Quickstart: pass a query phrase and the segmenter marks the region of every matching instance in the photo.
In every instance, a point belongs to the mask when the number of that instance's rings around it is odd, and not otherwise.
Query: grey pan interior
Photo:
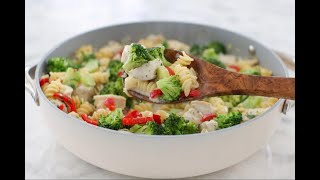
[[[220,41],[226,44],[231,44],[231,49],[228,51],[233,54],[245,57],[249,57],[248,46],[253,45],[256,49],[256,53],[262,66],[272,70],[275,76],[288,76],[286,68],[280,59],[271,51],[266,47],[259,43],[251,39],[238,34],[215,27],[196,24],[177,22],[139,22],[135,23],[125,24],[102,28],[84,33],[71,38],[62,43],[50,52],[39,64],[40,65],[37,69],[36,76],[37,80],[40,75],[44,73],[46,62],[50,57],[61,56],[69,56],[79,47],[84,44],[92,44],[94,48],[98,48],[104,45],[111,40],[131,42],[136,42],[137,40],[150,34],[161,34],[170,39],[176,39],[189,44],[198,43],[202,44],[212,40]]]

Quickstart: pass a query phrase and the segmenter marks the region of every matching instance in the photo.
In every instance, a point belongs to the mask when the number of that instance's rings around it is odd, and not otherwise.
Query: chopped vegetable
[[[45,85],[44,84],[49,82],[49,78],[44,78],[40,79],[40,83],[39,81],[40,85],[41,86]]]
[[[213,64],[222,68],[226,68],[225,64],[223,63],[219,60],[218,61],[218,56],[213,48],[209,48],[209,49],[204,50],[202,54],[203,61],[204,60],[208,62]]]
[[[115,60],[111,60],[113,61],[110,61],[108,68],[108,69],[110,73],[109,81],[116,81],[119,77],[120,76],[119,73],[122,72],[121,76],[123,74],[123,70],[122,69],[123,63],[119,62],[121,61]]]
[[[168,71],[170,75],[171,76],[176,74],[174,72],[170,67],[166,66],[165,67]]]
[[[98,120],[92,119],[89,118],[87,114],[81,114],[81,118],[88,123],[91,124],[98,126]]]
[[[59,107],[59,109],[63,111],[65,107],[64,104],[61,104]]]
[[[238,72],[242,69],[238,66],[234,65],[229,65],[228,67],[235,70],[237,72]]]
[[[129,129],[130,132],[138,134],[156,135],[162,135],[164,130],[164,128],[160,125],[153,121],[149,121],[144,125],[137,124],[133,126]]]
[[[162,62],[164,66],[169,66],[172,64],[169,61],[168,62],[164,56],[164,52],[165,48],[164,46],[160,46],[158,47],[148,48],[147,50],[150,55],[152,60],[156,59],[160,59]]]
[[[63,84],[67,85],[73,88],[74,89],[78,86],[80,82],[81,76],[79,72],[72,68],[68,68],[66,72],[66,74],[63,80]]]
[[[240,104],[238,105],[242,105],[244,108],[248,108],[248,109],[252,108],[256,108],[262,103],[263,99],[263,97],[259,96],[249,96],[247,99]]]
[[[155,98],[164,94],[162,92],[160,89],[153,89],[155,90],[151,91],[150,96],[151,98]]]
[[[167,135],[172,135],[189,134],[197,133],[199,132],[199,128],[195,123],[190,121],[186,121],[184,118],[172,113],[171,113],[168,118],[166,118],[163,125],[164,125],[164,134]]]
[[[116,108],[116,109],[106,116],[101,116],[99,119],[98,125],[102,127],[108,128],[110,129],[117,130],[123,128],[122,120],[123,116],[123,114],[121,108]]]
[[[241,73],[250,75],[254,75],[261,76],[261,74],[260,70],[256,69],[247,69],[245,70],[240,70]]]
[[[116,106],[115,105],[115,100],[112,98],[106,98],[105,102],[104,103],[105,106],[111,111],[115,110]]]
[[[206,114],[208,115],[204,115],[201,120],[201,122],[209,121],[210,120],[216,117],[218,115],[214,114]]]
[[[157,78],[158,80],[161,79],[165,78],[170,76],[170,74],[168,70],[165,66],[162,66],[158,67],[156,74],[157,72]]]
[[[227,114],[221,114],[216,117],[215,120],[217,122],[220,129],[229,127],[233,126],[237,124],[240,124],[242,120],[242,114],[239,112],[231,112]]]
[[[166,101],[173,101],[179,99],[182,88],[179,78],[180,77],[176,75],[161,79],[160,80],[156,82],[157,86],[161,91],[164,94],[159,98]]]
[[[75,103],[72,98],[69,97],[63,94],[59,93],[56,93],[52,96],[55,98],[61,101],[65,104],[67,105],[68,111],[68,112],[72,112],[72,111],[76,112],[76,107]]]
[[[129,48],[128,57],[129,58],[125,60],[121,60],[124,62],[124,65],[122,66],[125,72],[129,72],[132,69],[134,69],[141,66],[151,60],[152,60],[152,58],[149,54],[146,48],[145,48],[141,45],[136,43],[132,43]]]
[[[136,124],[145,124],[149,121],[153,121],[153,117],[142,117],[130,118],[126,118],[126,117],[122,119],[122,124],[125,125],[132,126]]]
[[[65,72],[69,67],[74,68],[80,68],[80,65],[77,64],[73,61],[67,58],[63,57],[53,57],[55,58],[51,58],[48,60],[47,71],[50,72]]]

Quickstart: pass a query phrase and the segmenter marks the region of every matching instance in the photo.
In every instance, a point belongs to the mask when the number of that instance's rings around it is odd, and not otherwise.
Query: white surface
[[[258,40],[272,48],[294,55],[295,47],[295,5],[293,0],[275,1],[256,1],[252,0],[234,1],[212,1],[208,0],[194,1],[174,1],[180,4],[173,4],[172,1],[131,0],[103,1],[26,1],[26,64],[39,60],[44,54],[54,46],[69,37],[88,30],[107,25],[132,21],[151,20],[183,20],[219,26],[244,34]],[[41,121],[38,110],[29,94],[25,92],[26,138],[25,162],[26,178],[74,178],[127,179],[131,177],[121,175],[106,171],[91,165],[77,158],[55,142],[45,125]],[[264,148],[246,160],[232,167],[208,175],[197,177],[200,179],[231,178],[294,178],[295,170],[295,129],[295,114],[294,109],[284,117],[277,131],[270,140],[270,148]]]

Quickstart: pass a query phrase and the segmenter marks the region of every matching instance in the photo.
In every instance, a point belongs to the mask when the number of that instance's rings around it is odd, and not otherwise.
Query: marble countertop
[[[57,0],[53,1],[47,0],[27,0],[26,5],[25,24],[25,64],[30,64],[36,62],[53,47],[65,39],[82,32],[107,25],[134,21],[153,20],[181,20],[217,26],[241,33],[257,40],[270,47],[295,56],[295,2],[291,0],[272,0],[268,1],[246,0],[239,1],[235,0],[226,0],[222,1],[204,0],[195,1],[191,0],[164,0],[153,1],[149,0],[119,0],[115,1],[99,0]],[[25,96],[25,120],[26,124],[25,151],[25,179],[38,179],[69,178],[76,179],[80,178],[91,179],[129,179],[134,178],[110,172],[96,167],[81,160],[69,152],[57,143],[48,130],[46,126],[40,119],[38,107],[34,104],[30,96],[26,91]],[[295,179],[295,109],[293,108],[283,117],[279,127],[266,146],[252,156],[236,165],[223,170],[195,178],[202,179],[246,179],[250,178],[277,179]]]

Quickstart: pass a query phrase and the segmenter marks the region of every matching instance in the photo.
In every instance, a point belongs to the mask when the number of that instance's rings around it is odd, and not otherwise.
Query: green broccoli
[[[198,125],[191,121],[187,121],[183,129],[182,130],[182,134],[192,134],[201,132],[199,130],[199,129]]]
[[[263,97],[261,96],[249,96],[246,100],[239,104],[239,106],[243,106],[245,108],[256,108],[262,103],[263,99]]]
[[[204,46],[201,46],[197,44],[193,44],[190,49],[190,53],[194,55],[195,56],[201,56],[201,55],[205,48]]]
[[[206,48],[213,48],[217,54],[223,53],[221,54],[226,54],[226,49],[225,45],[220,42],[216,41],[212,41],[210,42],[209,42]]]
[[[202,59],[210,63],[215,64],[215,65],[225,69],[226,67],[226,65],[219,60],[218,59],[218,55],[216,53],[214,48],[207,48],[209,49],[205,49],[202,54]]]
[[[123,63],[117,60],[114,60],[110,61],[108,68],[108,69],[110,73],[109,81],[116,81],[119,76],[118,75],[118,74],[122,68],[123,64]]]
[[[255,69],[252,69],[240,70],[241,73],[250,75],[254,75],[261,76],[261,73],[259,69],[253,68]]]
[[[146,48],[139,44],[133,43],[130,45],[129,55],[128,56],[128,60],[124,63],[123,68],[125,71],[126,72],[131,71],[129,70],[134,69],[141,66],[151,60],[153,60],[152,59]]]
[[[158,124],[153,121],[150,121],[145,124],[146,125],[141,125],[137,124],[130,128],[129,131],[133,133],[139,134],[156,135],[162,135],[164,131],[164,127]]]
[[[161,79],[160,80],[156,82],[157,87],[161,90],[163,94],[160,98],[161,99],[165,101],[173,101],[179,99],[181,93],[182,87],[179,78],[180,77],[176,75]]]
[[[81,57],[81,61],[84,62],[88,62],[88,61],[96,59],[95,55],[92,53],[90,53],[86,54],[85,52],[81,52],[82,56]]]
[[[221,43],[216,41],[212,41],[208,43],[209,44],[203,45],[193,44],[190,49],[190,53],[196,56],[201,56],[204,50],[212,48],[216,51],[214,52],[218,54],[223,53],[224,55],[227,51],[226,52],[226,47]]]
[[[100,92],[101,95],[106,94],[122,95],[123,91],[123,87],[122,78],[117,78],[116,81],[111,81],[105,84],[101,91]]]
[[[63,84],[67,85],[73,88],[74,90],[77,87],[81,79],[81,75],[80,75],[79,71],[76,71],[72,68],[68,68],[66,72],[66,74],[63,80]]]
[[[98,125],[102,127],[111,129],[116,130],[123,128],[122,120],[123,116],[123,113],[121,108],[118,108],[116,109],[106,116],[102,116],[99,118]]]
[[[161,44],[166,48],[170,47],[169,46],[168,42],[166,41],[165,41]]]
[[[225,102],[227,102],[231,104],[232,106],[230,107],[234,107],[241,103],[249,97],[250,96],[244,95],[227,95],[225,96],[220,96],[221,99]]]
[[[152,60],[156,59],[160,59],[162,62],[164,66],[170,66],[171,64],[170,62],[165,59],[164,54],[165,47],[164,46],[160,46],[158,47],[148,48],[147,50],[149,54],[152,58]]]
[[[221,114],[217,116],[214,120],[218,123],[218,127],[221,129],[230,127],[236,125],[236,124],[240,124],[242,120],[242,116],[241,112],[237,112],[239,111],[235,112],[230,112],[227,114]]]
[[[77,69],[80,68],[80,65],[76,64],[73,60],[63,57],[53,57],[48,60],[48,63],[47,68],[48,72],[65,72],[69,67]]]
[[[198,133],[199,131],[199,127],[193,122],[188,121],[184,119],[184,118],[173,113],[171,113],[168,118],[166,118],[163,124],[164,128],[164,135],[176,135],[187,134],[191,134]]]
[[[101,89],[100,94],[101,95],[105,94],[109,94],[120,95],[126,98],[126,107],[131,108],[133,107],[133,98],[128,97],[123,91],[123,86],[122,79],[123,78],[119,77],[114,81],[110,81],[104,85],[105,86]]]

